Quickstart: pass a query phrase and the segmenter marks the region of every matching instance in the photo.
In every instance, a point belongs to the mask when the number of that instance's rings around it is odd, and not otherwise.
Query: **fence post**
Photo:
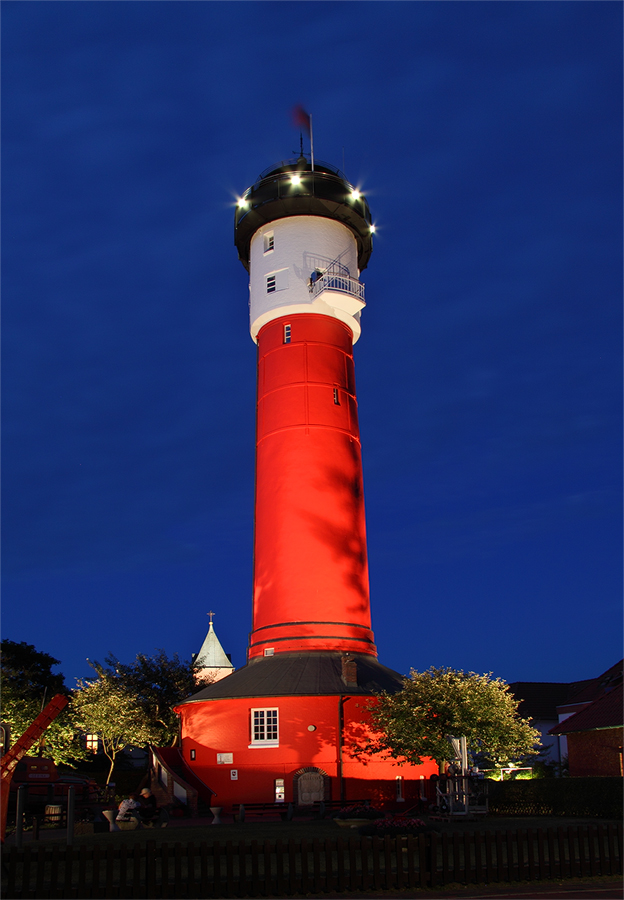
[[[74,832],[75,804],[75,785],[70,785],[68,789],[67,816],[67,846],[69,847],[73,846]]]
[[[23,823],[26,797],[27,785],[20,785],[17,792],[16,811],[16,822],[15,845],[16,847],[21,849],[23,841]]]

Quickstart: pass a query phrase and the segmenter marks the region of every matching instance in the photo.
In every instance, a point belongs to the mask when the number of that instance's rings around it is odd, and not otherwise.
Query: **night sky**
[[[300,102],[313,116],[316,158],[337,165],[367,195],[377,230],[366,282],[363,333],[355,352],[364,469],[373,621],[381,662],[402,672],[442,665],[524,681],[570,681],[597,676],[621,657],[621,489],[622,3],[607,2],[3,2],[3,635],[54,655],[70,687],[110,651],[125,662],[161,647],[186,659],[199,650],[213,609],[216,631],[237,668],[243,665],[250,626],[254,476],[255,349],[248,332],[247,277],[233,245],[234,201],[262,170],[299,150],[290,110]]]

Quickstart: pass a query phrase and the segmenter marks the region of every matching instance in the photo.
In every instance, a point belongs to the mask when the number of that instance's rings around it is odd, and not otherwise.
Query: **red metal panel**
[[[285,385],[303,383],[306,376],[306,348],[304,344],[291,344],[281,345],[275,350],[263,356],[261,360],[264,364],[264,385],[259,390],[259,397]]]
[[[350,357],[340,348],[323,344],[308,344],[307,349],[307,378],[310,383],[319,382],[323,384],[338,386],[347,389],[346,364]]]
[[[308,388],[308,420],[310,425],[318,425],[338,428],[349,432],[350,424],[348,396],[344,390],[336,387],[338,404],[336,404],[334,394],[334,387],[326,384],[322,385],[310,384]]]
[[[307,420],[306,409],[306,390],[304,385],[292,385],[267,394],[259,401],[258,406],[262,408],[262,433],[258,433],[259,440],[275,431],[294,426],[304,426]]]

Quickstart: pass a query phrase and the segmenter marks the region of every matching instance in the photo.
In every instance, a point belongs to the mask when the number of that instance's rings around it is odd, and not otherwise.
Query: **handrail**
[[[318,279],[312,286],[311,292],[313,297],[317,296],[325,290],[331,290],[350,294],[355,296],[364,303],[364,284],[355,278],[339,274],[327,273]]]
[[[334,260],[331,260],[327,257],[312,254],[306,251],[304,254],[304,266],[311,270],[315,269],[319,271],[321,275],[334,274],[343,275],[349,277],[350,273],[348,267],[339,262],[340,256]]]

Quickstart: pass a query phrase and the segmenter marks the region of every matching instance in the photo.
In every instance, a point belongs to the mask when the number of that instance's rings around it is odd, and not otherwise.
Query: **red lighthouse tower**
[[[434,771],[436,765],[397,767],[393,762],[374,758],[365,762],[351,752],[354,738],[366,730],[367,706],[374,693],[401,689],[402,676],[378,662],[371,625],[361,455],[352,347],[361,334],[360,314],[365,305],[361,273],[371,256],[373,227],[367,201],[335,167],[317,162],[314,167],[302,156],[266,170],[239,200],[235,221],[235,244],[249,276],[251,336],[258,348],[253,616],[246,666],[177,706],[181,721],[181,762],[216,795],[218,804],[273,801],[306,804],[320,800],[368,798],[387,805],[415,798],[422,776]]]

